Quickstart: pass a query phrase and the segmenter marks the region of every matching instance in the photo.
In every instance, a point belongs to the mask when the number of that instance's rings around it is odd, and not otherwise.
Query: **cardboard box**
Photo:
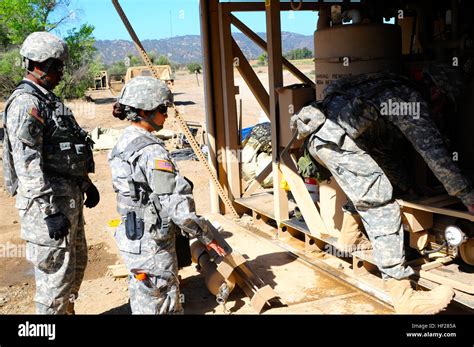
[[[342,227],[343,215],[342,207],[347,203],[347,198],[345,194],[333,178],[328,182],[320,182],[319,190],[320,200],[320,213],[324,223],[328,230],[328,232],[337,237]]]
[[[281,147],[287,147],[293,136],[290,126],[290,120],[293,115],[299,112],[302,108],[315,100],[315,90],[310,86],[303,84],[297,84],[285,87],[278,90],[279,96],[280,124],[279,134],[280,144]],[[297,148],[301,147],[303,141],[294,141],[292,148]]]
[[[415,233],[433,228],[433,213],[425,211],[418,210],[412,209],[414,208],[403,207],[402,217],[402,221],[404,225],[408,226],[408,231]]]

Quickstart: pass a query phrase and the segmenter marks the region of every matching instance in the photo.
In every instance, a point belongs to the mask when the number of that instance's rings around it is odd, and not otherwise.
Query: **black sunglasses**
[[[160,105],[156,110],[161,114],[165,116],[167,116],[168,111],[168,107],[164,105]]]

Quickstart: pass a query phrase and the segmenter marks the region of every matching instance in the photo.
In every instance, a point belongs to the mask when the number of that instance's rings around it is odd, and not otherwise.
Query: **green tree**
[[[124,61],[117,61],[110,65],[107,70],[109,75],[125,75],[127,70],[127,66],[126,66]]]
[[[65,40],[69,49],[69,59],[67,63],[63,79],[56,89],[56,91],[62,98],[70,99],[83,97],[88,88],[92,85],[95,77],[101,71],[102,64],[96,54],[95,41],[93,35],[94,27],[85,23],[79,30],[75,29],[70,30]]]
[[[265,52],[261,54],[258,58],[258,63],[256,63],[260,66],[264,66],[268,64],[268,54]]]
[[[2,45],[6,48],[10,45],[20,45],[30,33],[37,31],[50,31],[56,28],[62,23],[66,21],[71,16],[72,12],[67,11],[67,8],[70,4],[70,0],[0,0],[0,7],[0,37],[2,41]],[[54,10],[56,19],[52,20],[50,15]]]
[[[16,86],[20,82],[24,75],[24,70],[21,63],[22,60],[18,49],[13,49],[9,51],[4,53],[0,53],[0,97],[4,98],[8,97],[11,92]]]
[[[312,51],[305,47],[303,48],[295,49],[288,52],[284,55],[285,57],[286,58],[290,60],[295,60],[308,59],[313,57],[313,55]]]
[[[70,18],[73,12],[69,10],[70,0],[0,0],[0,95],[8,95],[24,73],[21,67],[21,59],[17,49],[28,35],[36,31],[52,31]],[[84,25],[78,29],[70,30],[65,40],[69,47],[71,59],[67,62],[63,80],[56,91],[63,97],[74,98],[83,96],[88,86],[92,85],[93,79],[101,67],[101,63],[96,56],[96,52],[94,47],[95,41],[92,34],[94,29],[91,25]]]
[[[156,65],[171,65],[171,62],[168,56],[164,55],[160,55],[156,60],[154,63]]]
[[[187,70],[188,68],[189,73],[194,74],[196,73],[201,74],[202,69],[202,65],[198,63],[191,63],[187,65]]]

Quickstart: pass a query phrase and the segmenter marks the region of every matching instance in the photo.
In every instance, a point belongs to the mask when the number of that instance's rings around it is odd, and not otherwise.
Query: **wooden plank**
[[[268,46],[265,41],[242,22],[237,18],[231,14],[231,23],[235,26],[240,30],[250,39],[262,49],[268,53]],[[296,77],[301,81],[309,85],[315,89],[315,83],[289,61],[286,58],[282,57],[282,64]]]
[[[266,28],[268,43],[268,61],[269,83],[270,111],[270,117],[272,136],[273,175],[274,198],[275,219],[278,226],[281,221],[288,219],[288,199],[285,191],[280,188],[280,184],[282,176],[278,162],[280,152],[279,129],[280,125],[279,106],[279,98],[277,90],[283,86],[282,55],[281,29],[280,16],[280,1],[272,1],[266,3]]]
[[[234,82],[234,71],[232,47],[232,41],[230,15],[222,10],[222,4],[219,4],[219,27],[220,37],[221,59],[221,68],[223,83],[223,92],[225,123],[224,125],[226,140],[226,151],[227,167],[228,183],[230,190],[230,195],[232,199],[241,197],[241,191],[240,168],[238,157],[238,152],[239,146],[237,116]]]
[[[249,197],[241,198],[235,200],[237,203],[258,213],[268,217],[275,220],[274,205],[274,198],[272,194],[266,193],[259,193]]]
[[[450,196],[446,194],[443,194],[439,195],[414,201],[412,202],[422,205],[429,205],[433,207],[443,207],[455,204],[460,203],[460,200],[458,198]]]
[[[269,163],[256,177],[249,185],[245,191],[245,192],[242,197],[247,197],[251,195],[251,194],[255,192],[255,190],[261,187],[262,182],[271,174],[273,166],[272,163]]]
[[[442,257],[444,258],[437,259],[431,262],[423,264],[420,267],[420,269],[426,271],[441,267],[442,266],[454,260],[450,257]]]
[[[474,284],[466,284],[459,281],[453,278],[443,276],[443,275],[434,271],[439,269],[434,269],[430,271],[421,270],[417,273],[421,277],[438,283],[447,285],[471,295],[474,294]]]
[[[454,197],[447,197],[449,198],[430,204],[434,207],[443,207],[452,205],[461,203],[460,202],[460,200],[458,198]]]
[[[247,85],[257,100],[262,109],[268,117],[270,115],[269,104],[269,96],[263,85],[252,68],[250,64],[235,41],[236,40],[232,39],[232,45],[233,49],[234,59],[238,59],[238,61],[233,60],[236,67],[245,81]]]
[[[468,220],[474,223],[474,215],[469,214],[468,212],[464,212],[445,208],[441,208],[428,206],[410,202],[402,201],[404,200],[397,199],[397,202],[403,207],[407,207],[419,210],[450,216]]]
[[[258,2],[254,3],[248,2],[230,2],[226,3],[223,3],[225,10],[229,12],[257,12],[265,10],[265,2]],[[318,11],[320,7],[325,5],[330,4],[329,2],[315,1],[308,2],[304,1],[301,5],[300,11]],[[289,2],[281,2],[281,10],[286,11],[297,10],[299,6],[299,0],[296,0],[294,6]],[[332,2],[335,4],[340,4],[340,2]],[[269,0],[265,0],[269,2]]]
[[[435,203],[451,198],[450,196],[446,194],[441,194],[443,195],[438,195],[426,198],[423,198],[419,200],[413,201],[415,203],[425,205],[429,205]]]
[[[223,184],[222,176],[218,170],[219,164],[217,161],[218,143],[217,139],[218,133],[216,130],[216,121],[217,117],[216,110],[217,106],[215,104],[217,101],[216,92],[213,87],[215,86],[213,79],[215,72],[212,71],[214,67],[212,49],[210,43],[212,39],[211,34],[210,26],[213,20],[209,5],[210,1],[200,1],[201,32],[201,36],[203,51],[203,68],[204,84],[206,125],[207,141],[209,152],[209,164],[219,178],[219,183]],[[217,191],[213,184],[210,184],[210,195],[211,209],[212,213],[220,213],[219,199]],[[227,194],[227,188],[223,186],[223,187]]]
[[[296,167],[288,152],[282,154],[280,166],[283,172],[284,176],[290,187],[292,193],[309,229],[311,234],[317,237],[323,234],[329,234],[320,214],[315,205],[301,177],[298,175]]]
[[[324,242],[333,246],[337,246],[337,238],[335,237],[324,234],[322,234],[318,236],[313,236],[310,231],[305,221],[298,220],[297,218],[293,218],[282,222],[282,224],[289,227],[309,235],[314,238],[316,238]]]
[[[274,205],[274,198],[273,194],[266,192],[261,192],[253,195],[249,197],[244,197],[235,200],[236,203],[248,209],[250,209],[264,216],[275,220]],[[296,206],[296,204],[292,202],[288,202],[288,209],[294,209]]]
[[[211,125],[214,121],[214,133],[208,133],[208,138],[211,144],[215,140],[215,148],[212,152],[217,156],[219,160],[216,159],[218,178],[227,194],[229,189],[227,175],[227,167],[226,144],[225,132],[221,131],[225,126],[222,79],[220,42],[219,29],[218,0],[210,0],[208,1],[201,1],[203,6],[208,7],[203,9],[208,12],[209,22],[206,30],[208,34],[206,38],[207,45],[203,47],[204,51],[209,50],[208,54],[204,56],[204,71],[205,75],[209,74],[205,81],[206,101],[209,106],[209,112],[206,112],[206,118],[211,119]],[[217,201],[218,205],[213,207],[225,213],[225,206],[221,201]],[[205,20],[204,16],[201,20]]]

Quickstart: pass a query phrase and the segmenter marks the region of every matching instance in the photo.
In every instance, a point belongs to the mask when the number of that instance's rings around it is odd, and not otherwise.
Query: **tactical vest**
[[[129,143],[121,154],[115,147],[111,155],[111,159],[117,158],[122,161],[123,168],[126,168],[125,173],[128,184],[130,195],[125,195],[119,191],[117,195],[117,210],[120,215],[125,216],[131,211],[135,212],[137,217],[143,220],[148,231],[154,226],[158,226],[161,234],[167,234],[169,227],[169,217],[166,211],[162,207],[158,195],[153,193],[151,189],[147,184],[146,179],[141,170],[135,170],[135,166],[141,154],[140,151],[149,146],[157,144],[162,144],[160,140],[149,137],[140,136]]]
[[[6,127],[9,107],[15,98],[23,94],[29,94],[35,96],[39,101],[40,112],[43,116],[45,121],[43,133],[43,169],[46,174],[58,175],[70,178],[85,178],[88,174],[94,172],[94,164],[92,151],[93,145],[93,141],[89,138],[88,133],[81,128],[77,123],[70,109],[65,106],[61,101],[53,96],[45,95],[38,87],[31,82],[27,81],[22,81],[12,94],[5,107],[4,119],[3,119],[5,131],[4,146],[4,171],[5,181],[7,189],[11,195],[15,195],[18,185],[18,181],[13,162],[11,145]]]

